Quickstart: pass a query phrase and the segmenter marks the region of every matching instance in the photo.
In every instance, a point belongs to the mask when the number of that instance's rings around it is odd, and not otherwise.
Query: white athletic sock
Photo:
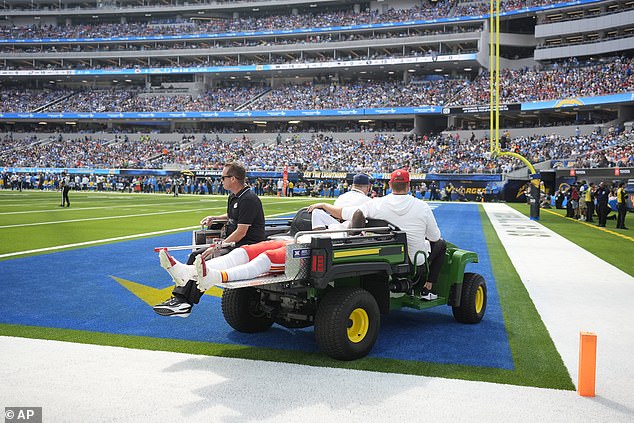
[[[208,269],[212,269],[223,270],[232,268],[249,262],[248,253],[242,248],[236,248],[225,255],[210,259],[206,261],[206,265]]]
[[[226,280],[225,280],[225,275],[223,275],[223,282],[228,281],[244,280],[251,279],[263,273],[268,272],[271,268],[271,262],[266,254],[260,254],[249,262],[232,268],[227,268],[224,272],[220,272],[226,274]]]
[[[203,267],[202,256],[197,256],[194,265],[196,272],[196,276],[197,286],[200,291],[204,292],[212,286],[220,284],[229,280],[225,269],[240,267],[250,265],[247,252],[243,248],[238,248],[225,255],[211,259],[205,262]]]

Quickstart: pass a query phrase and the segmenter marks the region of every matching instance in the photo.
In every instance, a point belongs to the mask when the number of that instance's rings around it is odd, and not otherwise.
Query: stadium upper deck
[[[59,121],[108,122],[111,126],[170,121],[165,130],[209,126],[209,122],[244,121],[259,119],[276,122],[306,121],[339,122],[348,127],[352,121],[382,122],[400,130],[433,131],[452,126],[467,129],[481,126],[489,113],[445,106],[477,105],[487,101],[488,33],[488,2],[430,1],[389,3],[316,1],[244,2],[172,2],[164,6],[150,2],[26,2],[6,0],[4,6],[7,17],[0,46],[0,59],[4,65],[0,78],[4,89],[56,87],[70,92],[72,97],[51,105],[5,107],[0,119],[8,130],[7,122],[52,122]],[[621,124],[634,118],[628,106],[632,98],[622,94],[601,99],[596,96],[632,92],[631,73],[613,83],[588,88],[589,78],[571,85],[565,72],[540,73],[535,71],[551,62],[582,55],[560,53],[590,43],[595,57],[625,57],[626,67],[615,70],[609,76],[631,71],[633,2],[625,0],[583,0],[553,4],[545,1],[502,1],[501,57],[505,68],[503,94],[505,102],[513,102],[504,113],[509,122],[522,119],[521,125],[537,124],[547,114],[549,120],[571,120],[570,111],[585,121],[592,120],[592,109],[599,120],[618,120]],[[393,86],[409,89],[418,81],[441,87],[444,92],[429,96],[391,95],[390,101],[368,103],[357,97],[323,103],[290,101],[297,88],[285,95],[284,87],[302,87],[316,81],[333,88],[360,82],[362,87]],[[232,100],[218,106],[217,88],[230,84],[253,90],[246,98],[256,100],[253,106]],[[78,90],[119,89],[134,93],[135,100],[126,108],[116,102],[119,97],[74,95]],[[568,111],[557,113],[566,98],[573,97]],[[103,115],[115,105],[120,114]],[[154,115],[125,115],[121,113],[150,112]],[[575,19],[573,35],[567,21]],[[177,115],[158,115],[162,112],[184,112]],[[181,99],[172,100],[180,94],[196,100]],[[89,13],[94,23],[83,23]],[[528,103],[544,99],[543,105]],[[331,113],[319,112],[331,107]]]

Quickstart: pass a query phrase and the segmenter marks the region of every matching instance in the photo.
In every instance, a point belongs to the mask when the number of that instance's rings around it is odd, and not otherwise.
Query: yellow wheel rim
[[[367,312],[361,308],[357,308],[352,311],[349,317],[349,326],[347,330],[348,337],[351,342],[356,343],[360,342],[366,337],[369,327],[369,318]]]
[[[484,305],[484,290],[482,286],[478,286],[476,293],[475,304],[475,310],[478,314],[481,312]]]

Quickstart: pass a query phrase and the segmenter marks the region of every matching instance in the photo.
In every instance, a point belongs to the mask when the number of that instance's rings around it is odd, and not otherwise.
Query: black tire
[[[464,274],[460,306],[452,307],[454,317],[458,322],[471,324],[480,322],[485,314],[487,302],[487,290],[485,280],[480,274],[472,273],[466,273]]]
[[[235,289],[224,289],[222,296],[221,306],[223,315],[226,321],[231,327],[240,332],[249,333],[263,332],[270,328],[273,324],[273,320],[267,316],[260,308],[260,292],[254,288],[248,287]]]
[[[340,360],[353,360],[366,356],[371,350],[378,336],[380,325],[380,312],[377,302],[369,292],[360,288],[348,287],[334,289],[325,294],[319,303],[315,318],[315,334],[317,345],[322,352],[331,357]]]

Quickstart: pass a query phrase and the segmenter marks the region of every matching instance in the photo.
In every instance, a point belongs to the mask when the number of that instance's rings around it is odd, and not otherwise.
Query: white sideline
[[[578,378],[579,340],[580,332],[595,332],[597,336],[597,393],[613,401],[634,408],[634,361],[631,356],[634,351],[634,278],[545,227],[504,204],[487,204],[485,208],[488,216],[539,312],[575,384]],[[634,259],[634,242],[631,246],[631,258]]]
[[[582,398],[574,392],[448,379],[315,367],[291,364],[255,361],[7,337],[0,338],[0,408],[10,406],[43,406],[44,421],[111,421],[134,422],[175,421],[204,422],[312,422],[319,423],[342,422],[474,422],[632,422],[634,418],[634,391],[631,380],[634,373],[629,357],[634,349],[632,300],[634,279],[502,204],[484,204],[501,241],[527,288],[571,374],[575,373],[579,330],[597,331],[599,356],[596,398]],[[520,236],[521,232],[548,236]],[[562,266],[552,262],[566,260]]]

